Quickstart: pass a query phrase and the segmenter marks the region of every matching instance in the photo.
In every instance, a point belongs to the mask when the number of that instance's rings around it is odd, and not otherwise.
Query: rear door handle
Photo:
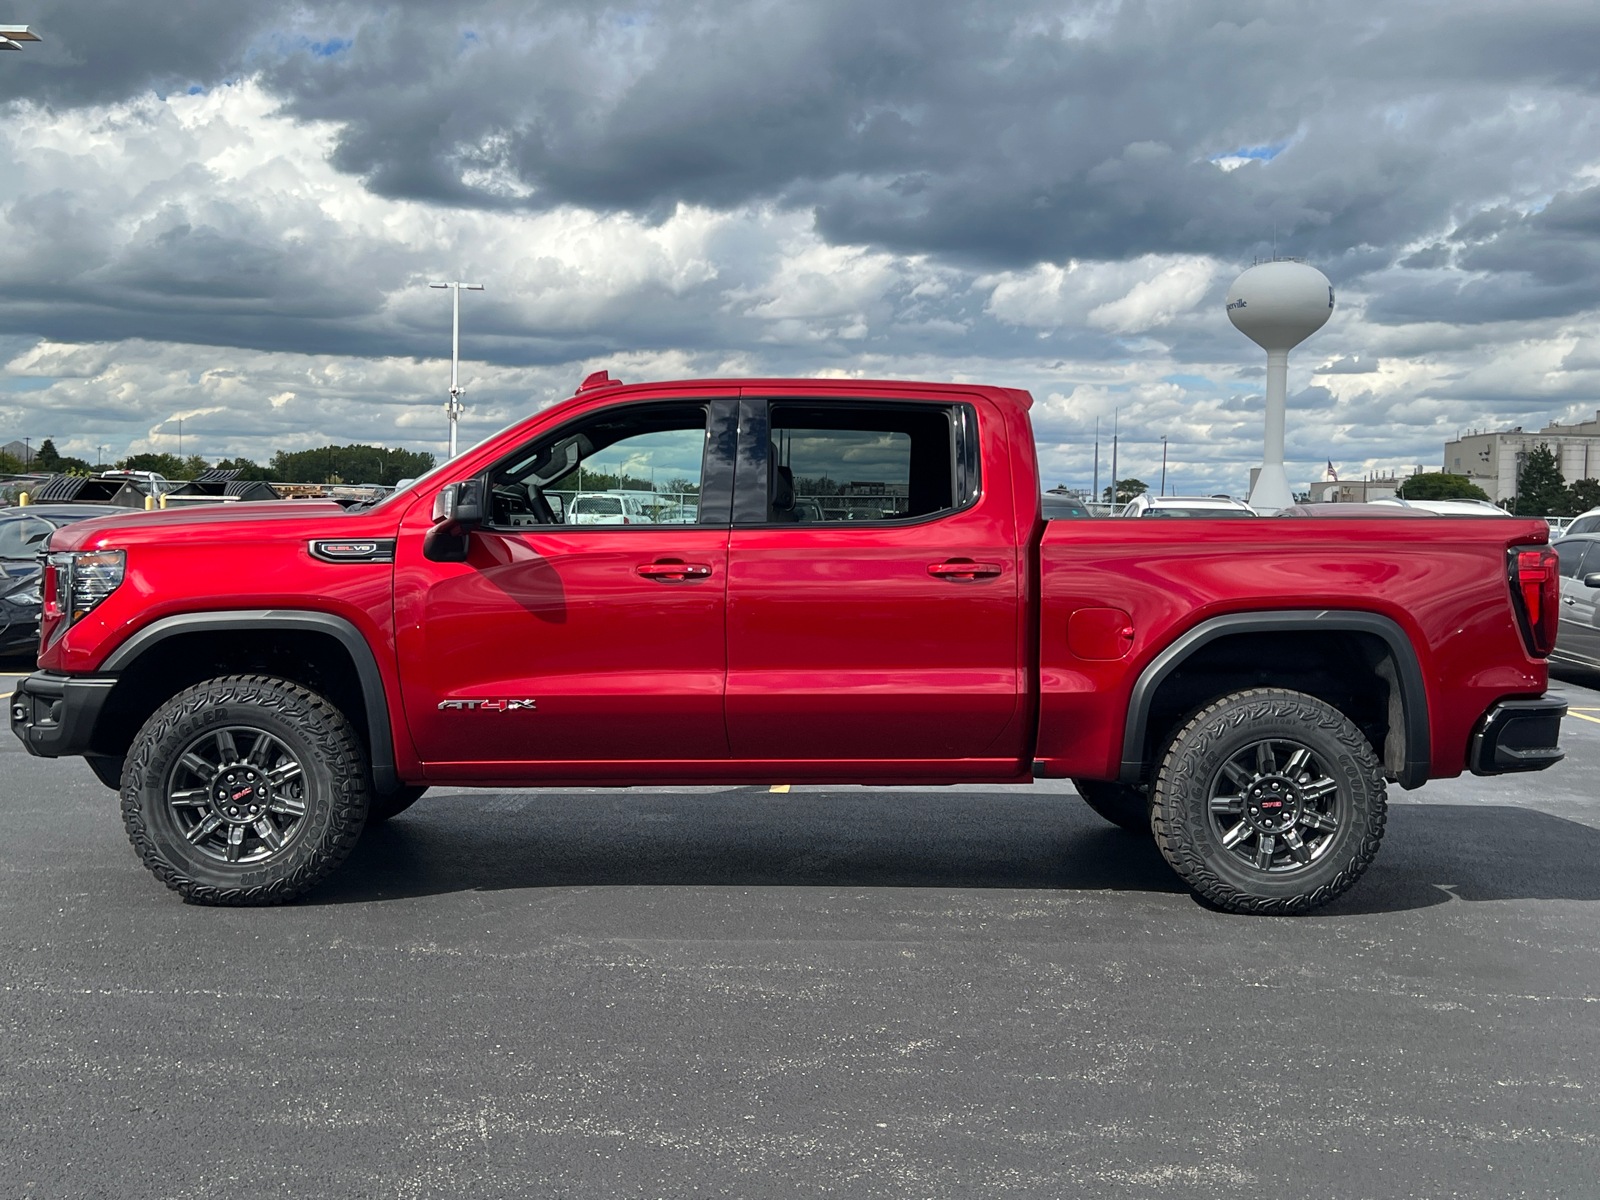
[[[1575,606],[1575,600],[1569,597],[1563,597],[1563,603],[1570,606]]]
[[[953,581],[971,581],[999,576],[1002,572],[1001,564],[989,562],[977,562],[970,560],[953,559],[945,562],[929,564],[928,573],[932,576]]]
[[[711,565],[695,563],[686,563],[676,560],[666,560],[637,566],[636,571],[641,576],[661,581],[679,582],[694,579],[701,579],[710,577],[712,573]]]

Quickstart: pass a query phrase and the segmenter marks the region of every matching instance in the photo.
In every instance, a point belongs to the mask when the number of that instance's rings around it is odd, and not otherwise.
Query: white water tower
[[[1324,274],[1297,259],[1275,259],[1252,266],[1236,279],[1227,293],[1227,312],[1235,327],[1268,352],[1265,403],[1265,443],[1263,464],[1249,497],[1249,505],[1264,513],[1292,506],[1294,501],[1284,467],[1287,367],[1289,351],[1323,326],[1334,308],[1334,290]]]

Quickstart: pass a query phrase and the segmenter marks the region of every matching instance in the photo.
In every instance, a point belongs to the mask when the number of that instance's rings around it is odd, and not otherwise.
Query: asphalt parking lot
[[[10,736],[0,738],[1,1195],[24,1197],[500,1197],[881,1196],[1530,1197],[1594,1195],[1600,1160],[1600,693],[1568,681],[1567,761],[1540,776],[1444,781],[1392,797],[1387,839],[1373,871],[1339,903],[1305,919],[1242,918],[1213,913],[1189,898],[1149,843],[1105,825],[1061,784],[1012,789],[661,789],[436,793],[365,839],[341,875],[308,900],[276,910],[186,908],[141,868],[125,840],[114,799],[81,762],[30,760]]]

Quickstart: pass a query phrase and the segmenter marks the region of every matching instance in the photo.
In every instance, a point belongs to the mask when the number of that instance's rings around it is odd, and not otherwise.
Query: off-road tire
[[[1073,784],[1079,795],[1091,809],[1104,819],[1128,832],[1143,836],[1151,835],[1150,798],[1143,789],[1116,782],[1073,779]]]
[[[1338,710],[1312,696],[1288,690],[1254,689],[1226,696],[1198,712],[1175,736],[1161,762],[1153,790],[1151,820],[1158,847],[1171,866],[1199,896],[1225,911],[1255,914],[1302,914],[1327,903],[1355,885],[1378,851],[1386,820],[1386,798],[1382,769],[1372,747],[1358,728]],[[1323,803],[1338,824],[1313,862],[1278,866],[1269,850],[1267,871],[1239,861],[1245,850],[1224,848],[1223,841],[1232,831],[1217,832],[1232,811],[1221,806],[1213,819],[1213,797],[1223,806],[1228,798],[1215,793],[1229,762],[1265,740],[1279,747],[1303,746],[1320,761],[1319,783],[1333,785],[1318,802],[1295,801],[1306,809]],[[1249,787],[1233,782],[1243,799]],[[1258,847],[1266,838],[1250,833]]]
[[[369,828],[377,823],[386,821],[406,810],[425,794],[428,789],[426,786],[404,785],[395,791],[385,794],[374,794],[370,801],[366,821]]]
[[[268,676],[242,675],[215,678],[183,690],[156,710],[137,734],[126,758],[120,802],[126,831],[147,868],[188,903],[225,906],[263,906],[291,901],[320,883],[343,861],[359,839],[369,807],[370,777],[360,739],[346,717],[329,700],[293,682]],[[258,862],[221,862],[202,853],[183,836],[167,794],[185,748],[210,731],[225,728],[264,732],[295,755],[301,767],[303,816],[280,848]]]

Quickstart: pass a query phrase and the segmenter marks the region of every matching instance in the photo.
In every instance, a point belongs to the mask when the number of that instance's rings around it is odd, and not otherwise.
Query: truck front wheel
[[[1338,710],[1311,696],[1287,690],[1257,689],[1229,695],[1200,711],[1177,733],[1160,765],[1154,789],[1152,824],[1161,853],[1196,893],[1228,912],[1287,914],[1307,912],[1341,895],[1360,878],[1378,850],[1387,816],[1382,768],[1363,733]]]
[[[324,698],[288,680],[262,676],[232,676],[213,679],[184,690],[157,709],[138,733],[127,757],[121,794],[123,818],[129,837],[148,869],[190,903],[214,905],[270,905],[293,899],[319,883],[344,860],[362,831],[369,804],[368,773],[359,737],[341,712]]]

